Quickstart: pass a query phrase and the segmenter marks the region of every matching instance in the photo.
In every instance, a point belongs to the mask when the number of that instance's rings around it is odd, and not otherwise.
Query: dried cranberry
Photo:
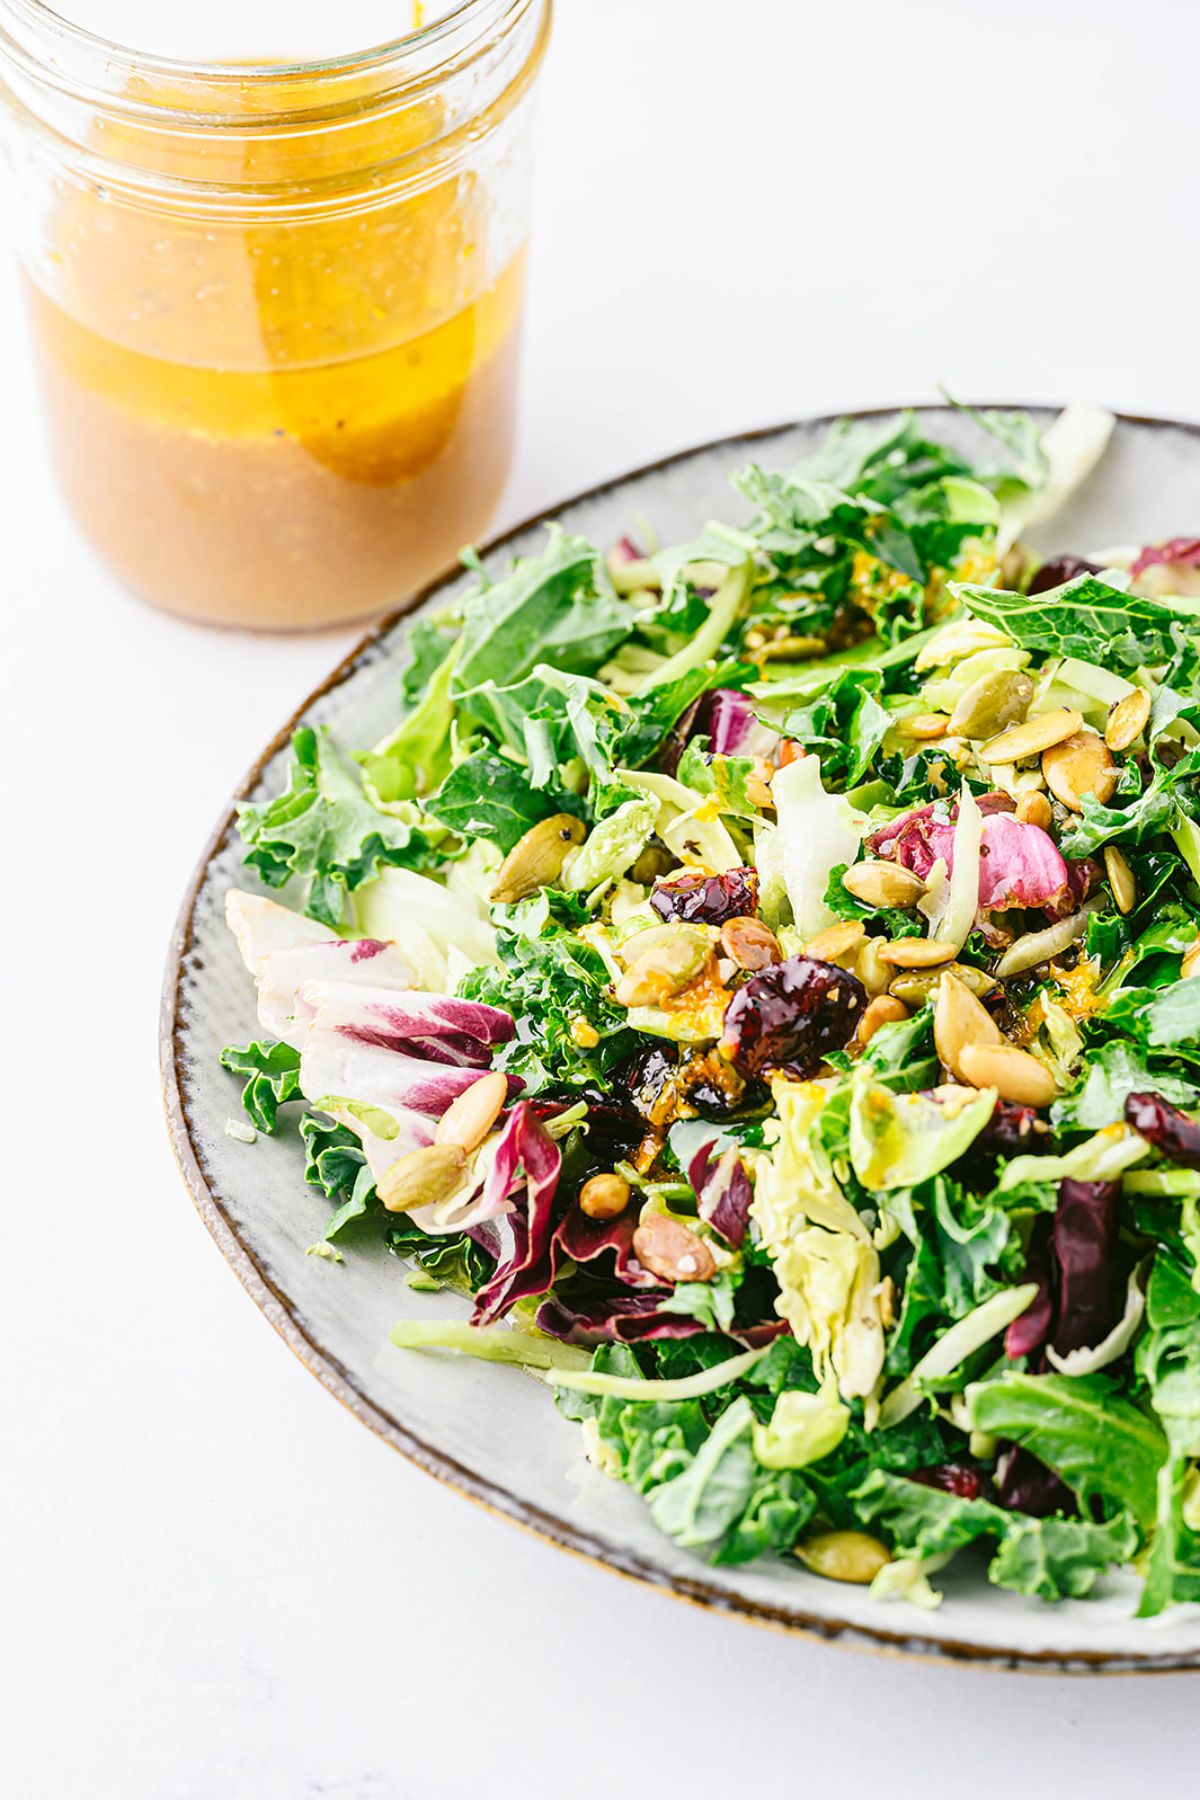
[[[1200,1126],[1157,1094],[1142,1092],[1129,1094],[1125,1103],[1125,1121],[1170,1160],[1190,1169],[1200,1169]]]
[[[979,1470],[966,1464],[947,1463],[922,1469],[915,1472],[912,1479],[920,1484],[943,1491],[965,1500],[975,1500],[981,1495],[982,1478]]]
[[[1100,567],[1076,556],[1066,555],[1048,560],[1042,564],[1028,584],[1027,593],[1031,595],[1045,592],[1058,587],[1082,574],[1097,574],[1101,572]]]
[[[650,897],[650,904],[663,920],[720,925],[735,917],[755,914],[757,907],[757,872],[750,867],[741,867],[711,876],[690,872],[657,884]]]
[[[835,965],[800,955],[772,966],[749,980],[733,997],[725,1011],[722,1050],[742,1073],[755,1076],[776,1069],[807,1078],[815,1074],[822,1061],[848,1044],[866,1004],[866,991],[858,979]]]
[[[1035,1152],[1048,1147],[1048,1132],[1034,1107],[998,1098],[990,1118],[977,1140],[979,1144],[1002,1156],[1007,1156]]]

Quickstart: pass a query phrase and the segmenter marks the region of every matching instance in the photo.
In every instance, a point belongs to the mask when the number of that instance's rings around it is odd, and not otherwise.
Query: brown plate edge
[[[967,1642],[890,1631],[757,1602],[730,1594],[701,1578],[670,1576],[652,1564],[538,1509],[430,1446],[365,1396],[346,1367],[309,1337],[288,1302],[259,1265],[205,1175],[183,1091],[180,1001],[184,967],[193,943],[196,903],[212,863],[235,829],[237,804],[255,789],[267,764],[284,748],[302,717],[368,658],[403,617],[423,606],[456,571],[450,568],[377,623],[290,716],[249,769],[210,836],[190,880],[169,943],[160,1010],[160,1070],[167,1125],[173,1153],[193,1203],[225,1259],[277,1333],[325,1388],[368,1428],[421,1469],[489,1511],[586,1560],[679,1599],[807,1639],[890,1656],[1026,1673],[1111,1675],[1181,1673],[1200,1669],[1200,1651],[1131,1656],[1113,1652],[1060,1653],[988,1648]],[[665,455],[566,498],[519,523],[483,547],[484,557],[495,553],[544,520],[664,468],[727,446],[750,445],[802,426],[828,427],[843,418],[885,418],[908,410],[902,405],[835,413],[735,433]],[[1200,438],[1200,423],[1117,412],[1118,422],[1156,429],[1179,430]],[[915,410],[950,413],[953,407],[925,404]],[[1043,402],[1028,410],[1056,410]]]

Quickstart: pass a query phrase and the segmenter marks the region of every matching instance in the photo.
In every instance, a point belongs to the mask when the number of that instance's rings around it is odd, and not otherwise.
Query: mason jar
[[[207,622],[287,631],[362,619],[409,596],[486,526],[506,479],[512,447],[527,234],[532,91],[550,28],[550,0],[465,0],[380,47],[291,60],[245,58],[199,61],[117,45],[33,0],[0,0],[0,119],[16,234],[55,469],[69,508],[85,537],[128,590],[168,610]],[[214,33],[221,0],[197,9],[142,7],[146,21],[185,20]],[[245,29],[263,30],[271,7],[242,7]],[[281,33],[304,7],[276,8]]]

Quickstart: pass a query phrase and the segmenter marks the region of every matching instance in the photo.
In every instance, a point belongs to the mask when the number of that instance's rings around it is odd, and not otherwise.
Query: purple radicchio
[[[1189,1169],[1200,1169],[1200,1127],[1183,1112],[1152,1092],[1131,1093],[1126,1099],[1124,1113],[1126,1123],[1142,1136],[1171,1161]]]
[[[363,1044],[332,1029],[310,1026],[301,1055],[300,1084],[304,1096],[316,1105],[326,1096],[338,1096],[397,1115],[407,1109],[438,1118],[460,1094],[479,1080],[480,1068],[433,1061],[372,1044]],[[523,1085],[519,1077],[508,1076],[509,1099],[519,1093]]]
[[[445,995],[352,986],[338,982],[304,982],[297,995],[296,1018],[298,1026],[332,1031],[356,1043],[407,1053],[440,1063],[487,1068],[493,1047],[510,1041],[516,1029],[511,1015],[498,1008]]]
[[[710,754],[719,755],[758,756],[772,760],[781,740],[780,734],[757,719],[747,696],[735,690],[720,688],[711,691],[698,717],[697,730],[708,734]]]
[[[746,1236],[753,1191],[749,1177],[736,1149],[731,1147],[718,1155],[714,1155],[714,1144],[701,1145],[688,1164],[688,1179],[697,1196],[699,1214],[734,1248],[740,1248]]]
[[[691,1336],[705,1328],[696,1320],[676,1312],[662,1310],[672,1291],[656,1288],[638,1292],[594,1293],[577,1297],[557,1294],[543,1302],[536,1313],[536,1327],[548,1335],[574,1344],[595,1345],[610,1342],[628,1343],[652,1339],[676,1339]]]
[[[554,1204],[562,1158],[560,1149],[538,1121],[529,1102],[520,1102],[512,1109],[501,1132],[485,1182],[484,1199],[496,1214],[471,1227],[468,1234],[495,1260],[496,1268],[477,1293],[473,1324],[492,1324],[519,1299],[545,1292],[554,1278]],[[510,1210],[500,1211],[501,1206],[516,1199]]]
[[[1060,1355],[1099,1344],[1118,1321],[1121,1310],[1116,1263],[1120,1182],[1084,1182],[1062,1180],[1054,1221],[1053,1247],[1060,1274],[1058,1313],[1052,1348]]]
[[[744,1076],[758,1076],[777,1070],[810,1079],[828,1056],[847,1045],[866,1006],[866,991],[858,978],[832,964],[802,955],[774,965],[750,979],[736,992],[725,1010],[721,1051]]]
[[[1006,794],[981,795],[979,802],[983,817],[978,904],[983,911],[1003,910],[1012,906],[1058,908],[1072,893],[1070,868],[1050,836],[1037,825],[1014,818],[1011,800]],[[874,835],[870,843],[876,854],[896,861],[925,880],[938,859],[952,873],[957,804],[945,809],[931,804],[902,816]]]
[[[1165,544],[1147,544],[1130,566],[1130,574],[1135,582],[1150,569],[1159,569],[1163,572],[1150,584],[1154,591],[1164,594],[1195,594],[1195,571],[1200,568],[1200,538],[1168,538]]]
[[[1026,1449],[1014,1446],[1005,1450],[997,1461],[995,1491],[996,1502],[1007,1510],[1017,1511],[1037,1517],[1047,1517],[1057,1514],[1074,1515],[1078,1510],[1076,1497],[1059,1476]]]
[[[1027,1254],[1026,1275],[1039,1289],[1028,1309],[1007,1329],[1005,1350],[1010,1358],[1033,1355],[1050,1343],[1058,1356],[1099,1344],[1117,1323],[1121,1312],[1117,1261],[1119,1182],[1084,1182],[1067,1179],[1061,1181],[1054,1217],[1042,1216],[1035,1223]]]
[[[577,1205],[568,1211],[555,1233],[556,1246],[562,1257],[579,1266],[592,1265],[611,1254],[612,1260],[608,1270],[617,1280],[629,1287],[646,1288],[655,1286],[658,1279],[638,1262],[633,1250],[633,1238],[638,1219],[632,1209],[612,1219],[592,1220]]]

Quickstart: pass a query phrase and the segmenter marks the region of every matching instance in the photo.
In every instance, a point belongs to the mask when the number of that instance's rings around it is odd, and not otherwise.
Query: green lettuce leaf
[[[526,770],[489,750],[481,750],[464,759],[449,774],[439,790],[424,803],[428,814],[463,839],[484,838],[506,854],[532,826],[553,814],[567,810],[578,813],[582,808],[572,795],[531,787]]]
[[[1126,1510],[1145,1532],[1153,1525],[1156,1509],[1157,1476],[1168,1447],[1158,1423],[1119,1393],[1116,1383],[1105,1375],[1081,1377],[1025,1374],[1008,1370],[1001,1377],[968,1387],[966,1396],[974,1429],[1019,1444],[1056,1472],[1084,1505],[1095,1499],[1109,1512]]]
[[[951,583],[951,590],[975,616],[997,626],[1023,648],[1049,655],[1074,656],[1088,662],[1102,644],[1107,664],[1131,670],[1168,661],[1176,653],[1181,635],[1200,624],[1193,614],[1177,610],[1168,603],[1128,592],[1092,574],[1082,574],[1054,589],[1031,595],[964,583]]]
[[[540,554],[515,560],[509,573],[479,588],[462,602],[461,648],[455,675],[456,690],[461,694],[490,681],[505,687],[518,683],[541,662],[570,673],[593,673],[632,631],[636,612],[616,595],[600,552],[583,538],[569,536],[558,525],[549,525],[545,549]]]
[[[1155,1260],[1147,1290],[1147,1332],[1136,1352],[1138,1374],[1146,1382],[1169,1449],[1158,1476],[1156,1514],[1157,1528],[1150,1548],[1140,1615],[1155,1615],[1178,1601],[1200,1601],[1200,1534],[1189,1528],[1184,1518],[1185,1487],[1190,1460],[1200,1458],[1200,1295],[1183,1269],[1160,1250]]]
[[[245,860],[270,887],[281,887],[294,877],[310,880],[306,912],[337,930],[347,918],[347,894],[373,878],[383,865],[419,866],[427,856],[428,844],[409,822],[378,810],[365,793],[361,773],[341,754],[326,727],[297,729],[292,741],[293,758],[286,792],[261,804],[244,803],[239,809],[238,828],[247,847]]]
[[[1051,1601],[1086,1597],[1109,1563],[1125,1563],[1137,1548],[1138,1533],[1124,1512],[1101,1525],[1085,1519],[1037,1518],[1007,1511],[983,1499],[970,1500],[876,1469],[852,1497],[862,1520],[884,1528],[898,1557],[951,1556],[975,1541],[990,1540],[996,1547],[987,1572],[995,1584]]]
[[[280,1106],[300,1097],[300,1054],[285,1043],[254,1041],[245,1046],[228,1045],[221,1051],[220,1060],[223,1067],[247,1077],[242,1093],[242,1104],[248,1116],[258,1129],[270,1135],[276,1131]]]

